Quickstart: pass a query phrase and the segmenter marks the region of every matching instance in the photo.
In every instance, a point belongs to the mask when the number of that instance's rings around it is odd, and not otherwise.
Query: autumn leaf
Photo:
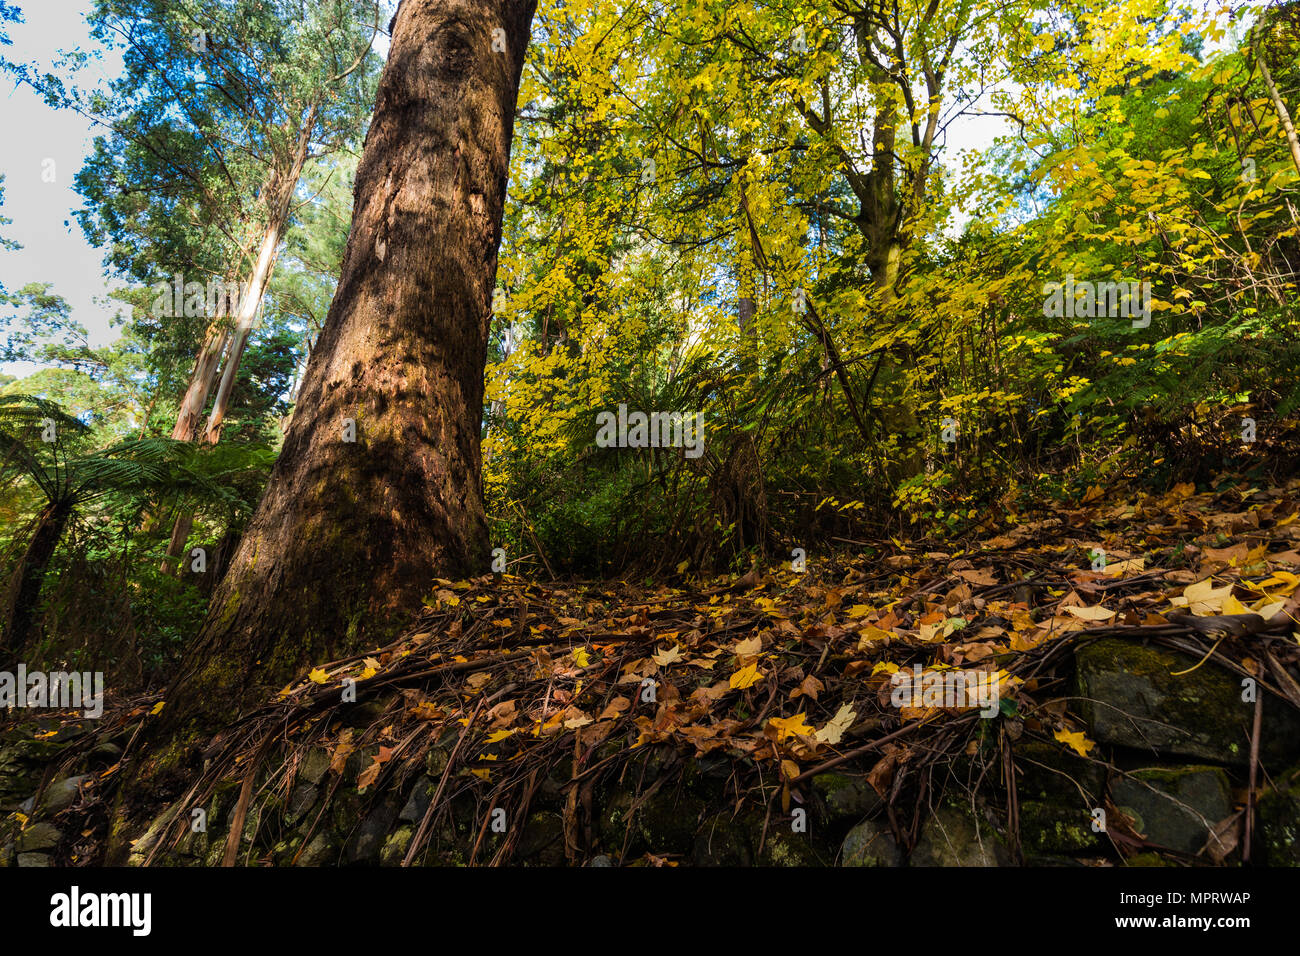
[[[328,678],[327,672],[320,668],[315,668],[308,674],[308,679],[317,684],[324,684],[327,682]]]
[[[778,743],[794,735],[810,735],[814,734],[814,728],[806,723],[805,714],[801,713],[792,717],[786,718],[770,718],[764,732],[768,736],[774,736]]]
[[[857,716],[850,704],[842,704],[838,711],[830,721],[815,733],[815,739],[822,743],[833,745],[840,743],[844,735],[852,725]]]
[[[1116,612],[1098,605],[1089,607],[1069,606],[1063,608],[1064,611],[1081,620],[1092,621],[1108,620],[1114,617]]]
[[[674,646],[666,650],[654,654],[652,658],[658,666],[665,667],[681,659],[681,650],[679,646]]]
[[[1087,738],[1083,732],[1069,732],[1062,729],[1056,731],[1054,736],[1057,741],[1065,744],[1073,749],[1080,757],[1087,757],[1089,750],[1095,746],[1095,742]]]
[[[759,673],[757,663],[755,662],[737,671],[731,675],[729,682],[731,689],[745,689],[751,686],[759,680],[763,679],[764,675]]]

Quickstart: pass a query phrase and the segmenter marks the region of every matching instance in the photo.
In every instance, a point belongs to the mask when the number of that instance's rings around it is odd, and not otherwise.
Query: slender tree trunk
[[[185,394],[182,400],[171,438],[181,441],[193,441],[198,434],[201,417],[216,380],[219,363],[228,339],[228,331],[220,319],[216,319],[209,328],[199,354]]]
[[[405,0],[396,14],[391,46],[356,182],[352,227],[334,300],[305,376],[292,427],[259,505],[168,697],[168,726],[231,713],[255,688],[280,683],[306,665],[390,636],[417,611],[435,576],[455,577],[488,571],[488,537],[481,495],[480,432],[488,332],[516,100],[536,0]]]
[[[1300,173],[1300,140],[1287,107],[1281,97],[1265,60],[1265,54],[1260,44],[1256,51],[1256,59],[1260,67],[1262,77],[1287,139],[1292,160],[1298,173]]]
[[[269,218],[251,275],[238,304],[234,328],[230,338],[224,366],[202,438],[205,445],[217,444],[227,412],[240,363],[274,268],[280,243],[287,225],[292,197],[302,174],[318,111],[313,104],[302,127],[291,165],[286,173],[274,176],[268,187]],[[168,574],[177,566],[177,559],[183,552],[195,517],[191,509],[182,508],[175,521],[171,539],[160,571]],[[197,417],[193,428],[186,436],[172,435],[185,441],[193,440],[197,424]],[[200,414],[207,398],[206,390],[197,410]]]
[[[66,503],[54,503],[46,506],[40,514],[32,535],[11,579],[6,601],[3,638],[3,651],[0,656],[6,664],[27,646],[32,636],[35,615],[46,571],[73,511],[71,505]]]

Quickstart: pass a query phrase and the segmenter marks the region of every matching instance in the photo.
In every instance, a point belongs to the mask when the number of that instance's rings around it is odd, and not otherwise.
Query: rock
[[[304,849],[298,859],[297,865],[307,867],[333,866],[338,864],[339,858],[338,848],[332,844],[327,835],[323,833],[317,833]]]
[[[812,780],[813,789],[821,796],[831,820],[858,819],[873,814],[882,804],[881,798],[864,777],[852,777],[841,773],[827,772],[815,776]]]
[[[665,788],[641,803],[631,817],[630,825],[640,833],[649,851],[657,854],[672,853],[684,853],[690,851],[701,819],[707,811],[707,805],[702,799],[690,794],[680,794]]]
[[[0,747],[0,811],[8,812],[15,809],[37,789],[48,764],[55,759],[64,745],[52,739],[38,740],[20,736],[16,739],[6,740]]]
[[[1268,864],[1274,866],[1300,866],[1300,765],[1277,778],[1277,787],[1260,796],[1257,808],[1260,835],[1264,845]]]
[[[410,796],[400,813],[398,819],[403,822],[416,823],[420,822],[423,818],[431,801],[435,785],[428,776],[420,776],[411,791]]]
[[[58,780],[49,785],[41,796],[38,812],[45,816],[52,816],[71,806],[79,796],[81,783],[89,779],[89,775],[79,775]]]
[[[413,838],[414,830],[413,826],[401,826],[386,838],[380,857],[381,866],[399,866],[403,860]]]
[[[1098,849],[1102,846],[1100,833],[1093,832],[1091,808],[1031,800],[1021,802],[1019,809],[1019,821],[1021,844],[1026,853],[1045,854],[1067,853]],[[1076,792],[1076,803],[1082,803]]]
[[[346,857],[349,864],[368,864],[377,862],[398,811],[391,801],[385,801],[368,814],[348,844]]]
[[[43,822],[30,825],[18,835],[17,848],[20,853],[54,849],[62,838],[63,834],[50,823]]]
[[[329,768],[331,761],[330,753],[324,748],[320,747],[312,747],[304,758],[298,768],[297,775],[312,785],[319,785]]]
[[[611,867],[614,865],[610,857],[604,854],[600,854],[592,858],[587,865],[590,867]]]
[[[903,865],[904,856],[891,831],[872,820],[866,820],[853,827],[843,841],[841,848],[841,865],[848,867],[897,867]]]
[[[52,866],[51,859],[49,855],[42,853],[36,853],[21,853],[18,855],[17,866],[22,867],[48,867]]]
[[[120,746],[110,741],[103,741],[95,746],[90,753],[90,759],[109,766],[114,763],[120,758],[123,751]]]
[[[822,859],[817,847],[809,833],[795,833],[790,830],[787,822],[773,819],[767,833],[763,848],[758,861],[762,866],[804,867],[827,866],[830,861]]]
[[[943,805],[924,821],[916,844],[909,858],[910,866],[973,867],[992,867],[1008,865],[1010,859],[1002,839],[990,824],[977,822],[967,809]]]
[[[752,866],[754,862],[754,845],[757,841],[752,821],[748,816],[736,818],[731,811],[724,811],[707,818],[698,830],[691,854],[693,865],[705,867],[720,866]],[[761,829],[761,818],[757,823]]]
[[[1209,663],[1176,677],[1174,672],[1190,670],[1198,661],[1189,656],[1118,639],[1101,639],[1076,654],[1079,706],[1094,739],[1110,744],[1240,766],[1249,762],[1249,732],[1255,704],[1243,701],[1239,678]],[[1293,709],[1266,695],[1260,755],[1266,765],[1285,765],[1300,755],[1300,718]]]
[[[520,837],[515,859],[532,865],[555,866],[565,865],[566,859],[562,817],[558,812],[540,811],[531,814]]]
[[[1188,854],[1196,854],[1204,847],[1214,826],[1231,814],[1231,802],[1228,778],[1222,768],[1192,765],[1150,768],[1131,772],[1129,776],[1112,781],[1111,794],[1114,804],[1133,820],[1134,828],[1152,843]]]
[[[286,823],[294,825],[300,821],[303,817],[315,804],[319,793],[319,788],[303,780],[297,784],[291,794],[284,813]]]
[[[1069,748],[1061,744],[1023,738],[1015,742],[1013,749],[1017,772],[1016,783],[1017,795],[1020,801],[1043,801],[1092,808],[1101,806],[1105,779],[1104,766],[1079,756]]]

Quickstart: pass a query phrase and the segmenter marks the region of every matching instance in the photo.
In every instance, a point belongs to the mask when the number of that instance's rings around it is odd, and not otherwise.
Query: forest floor
[[[784,566],[698,584],[530,581],[508,575],[436,583],[415,626],[390,646],[320,665],[213,738],[203,773],[181,803],[192,807],[232,780],[244,781],[232,828],[240,833],[256,788],[287,792],[307,748],[327,749],[335,784],[373,795],[419,771],[435,741],[452,742],[434,796],[405,857],[413,860],[432,828],[441,798],[467,781],[489,805],[526,813],[541,781],[559,771],[565,780],[564,840],[570,860],[589,839],[591,782],[651,745],[668,743],[689,759],[720,753],[736,763],[728,791],[772,818],[808,800],[810,780],[852,760],[880,796],[891,799],[926,766],[980,746],[980,711],[990,700],[898,695],[920,674],[978,673],[1011,734],[1031,734],[1086,757],[1094,745],[1076,711],[1061,695],[1060,665],[1080,643],[1111,635],[1147,639],[1263,682],[1273,693],[1300,708],[1300,687],[1291,675],[1299,663],[1300,479],[1282,487],[1235,485],[1204,493],[1182,484],[1163,494],[1120,497],[1096,487],[1076,507],[1010,515],[960,547],[940,550],[895,539],[866,542],[809,563],[803,572]],[[101,721],[53,713],[31,728],[39,737],[64,738],[75,728],[79,743],[59,759],[68,766],[107,739],[131,739],[166,704],[157,696],[107,702]],[[81,781],[75,812],[83,834],[67,861],[94,861],[105,836],[106,799],[122,759]],[[271,747],[281,750],[280,772],[254,789],[253,779]],[[509,840],[493,859],[509,858]]]

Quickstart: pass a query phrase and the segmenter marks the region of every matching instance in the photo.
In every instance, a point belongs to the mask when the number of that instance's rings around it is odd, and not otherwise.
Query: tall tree
[[[292,428],[263,497],[172,689],[172,723],[202,707],[229,707],[254,686],[280,680],[300,665],[387,635],[409,618],[438,575],[460,576],[488,569],[488,539],[481,494],[480,434],[486,350],[516,102],[536,0],[405,0],[394,18],[391,45],[356,182],[352,227],[337,292],[306,372]]]

